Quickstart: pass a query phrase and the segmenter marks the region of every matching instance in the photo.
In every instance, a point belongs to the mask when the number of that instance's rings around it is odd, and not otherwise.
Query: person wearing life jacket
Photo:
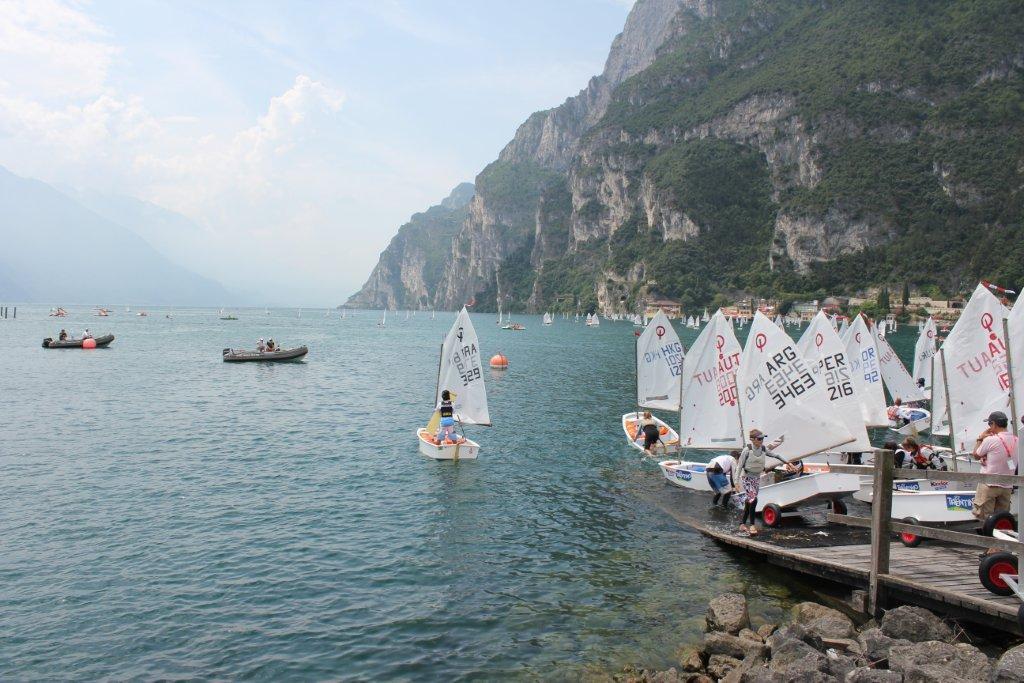
[[[1017,468],[1014,458],[1018,450],[1018,437],[1007,431],[1008,419],[1004,412],[994,411],[986,418],[988,428],[978,436],[972,457],[981,463],[981,474],[993,474],[1014,475]],[[977,487],[972,513],[978,520],[984,520],[996,512],[1010,510],[1012,486],[1005,484],[982,484]]]
[[[279,349],[272,338],[267,341],[266,348],[266,352],[273,352]]]
[[[901,416],[902,402],[901,398],[897,397],[894,401],[894,404],[887,408],[887,416],[890,422],[899,424]]]
[[[766,459],[771,458],[783,465],[788,461],[772,452],[784,441],[784,435],[769,445],[764,444],[766,436],[760,429],[750,429],[749,436],[750,440],[741,453],[736,466],[735,491],[746,496],[739,530],[752,536],[759,534],[756,527],[756,509],[761,477],[765,470],[773,468],[779,465],[767,466]]]
[[[59,341],[66,341],[68,337],[68,334],[65,329],[62,328],[59,334]]]
[[[449,442],[454,442],[458,439],[455,430],[455,425],[453,404],[450,391],[446,389],[441,392],[441,401],[439,406],[440,422],[440,427],[437,436],[438,443]]]

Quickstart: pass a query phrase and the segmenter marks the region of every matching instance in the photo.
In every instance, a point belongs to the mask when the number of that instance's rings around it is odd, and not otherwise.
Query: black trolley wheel
[[[1008,511],[999,511],[987,517],[983,524],[982,531],[983,535],[992,537],[993,531],[997,529],[1002,531],[1017,530],[1017,523],[1015,517]]]
[[[777,527],[781,524],[782,516],[781,508],[775,504],[767,504],[761,511],[762,519],[765,525],[772,528]]]
[[[907,547],[918,547],[923,542],[924,538],[916,534],[908,532],[899,532],[898,535],[900,541]],[[915,518],[910,517],[902,520],[904,524],[918,525],[919,521]]]
[[[1018,562],[1016,556],[1007,552],[999,552],[985,556],[982,560],[979,567],[979,578],[983,586],[995,595],[1008,596],[1013,595],[1013,589],[999,576],[1005,574],[1018,575]]]

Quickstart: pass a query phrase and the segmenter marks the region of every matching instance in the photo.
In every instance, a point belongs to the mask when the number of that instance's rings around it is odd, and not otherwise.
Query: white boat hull
[[[626,439],[629,444],[642,452],[647,453],[643,447],[643,439],[641,435],[634,439],[629,427],[636,425],[642,417],[643,413],[634,411],[623,415],[621,419],[622,428]],[[680,442],[678,433],[666,423],[658,418],[652,416],[652,420],[658,425],[662,440],[666,447],[672,449],[678,448]],[[638,429],[635,434],[643,435]]]
[[[436,460],[454,460],[477,459],[480,448],[479,444],[469,439],[463,439],[460,443],[452,444],[445,443],[439,444],[434,443],[432,434],[422,427],[417,432],[420,453],[427,457]]]
[[[664,477],[671,484],[678,487],[698,491],[711,492],[712,490],[706,475],[706,464],[693,462],[673,460],[659,461],[659,466]]]
[[[967,522],[974,520],[971,510],[976,491],[964,488],[962,483],[953,481],[923,480],[896,480],[894,484],[891,517],[896,520],[913,519],[923,523],[944,523]],[[854,495],[855,499],[868,503],[873,501],[873,486],[870,480],[863,483],[860,491]],[[1016,509],[1016,491],[1011,506],[1011,510]]]
[[[907,424],[902,424],[902,420],[898,422],[890,421],[889,429],[904,436],[915,436],[920,433],[924,433],[930,430],[931,422],[931,415],[930,411],[918,408],[913,408],[915,412],[924,413],[924,416],[912,421]]]
[[[822,472],[793,478],[778,483],[764,484],[760,487],[756,511],[760,513],[767,504],[773,504],[784,510],[817,501],[825,502],[853,494],[860,490],[859,475]]]

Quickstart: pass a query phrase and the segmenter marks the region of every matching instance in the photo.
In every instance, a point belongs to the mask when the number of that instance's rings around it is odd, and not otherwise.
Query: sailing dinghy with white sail
[[[684,359],[681,391],[680,436],[682,448],[727,451],[743,447],[736,383],[736,375],[742,350],[730,323],[720,309],[710,319]],[[667,481],[674,485],[696,490],[710,491],[705,472],[705,463],[685,460],[665,460],[658,464]]]
[[[875,342],[875,337],[869,329],[865,317],[860,313],[849,326],[842,338],[854,373],[855,392],[860,403],[863,422],[868,428],[889,426],[887,410],[878,358],[878,352]]]
[[[543,325],[549,326],[553,324],[553,319],[550,313],[546,312],[543,317]]]
[[[659,311],[636,340],[635,358],[636,378],[636,405],[640,408],[679,411],[680,384],[684,359],[684,348],[665,313]],[[639,423],[644,415],[638,410],[623,415],[621,419],[623,431],[630,445],[643,452],[643,433]],[[670,449],[679,445],[679,434],[666,423],[658,418],[651,416],[658,427],[662,443]]]
[[[756,312],[741,359],[737,380],[740,413],[745,429],[757,428],[770,439],[781,442],[774,449],[775,455],[792,463],[807,456],[856,442],[856,438],[847,427],[826,393],[826,379],[815,374],[812,364],[805,359],[790,336],[760,312]],[[776,526],[780,521],[783,513],[810,502],[828,500],[836,511],[844,509],[839,499],[861,489],[858,475],[820,472],[771,483],[762,481],[756,508],[767,526]]]
[[[884,386],[895,403],[887,411],[890,429],[900,434],[913,436],[930,429],[931,413],[922,407],[910,404],[918,403],[927,399],[922,388],[917,385],[885,337],[886,322],[882,321],[875,328],[875,343],[878,354],[879,367]],[[896,399],[901,399],[902,406],[895,405]]]
[[[912,377],[916,385],[920,387],[926,397],[931,398],[932,393],[933,365],[936,349],[937,328],[934,319],[929,316],[928,320],[920,323],[919,336],[915,346]]]
[[[463,436],[453,439],[439,440],[439,433],[441,394],[445,389],[451,393],[455,421],[461,426],[470,425],[491,426],[489,415],[484,377],[482,356],[477,335],[470,319],[467,309],[463,307],[442,344],[434,404],[435,411],[427,427],[417,430],[420,452],[427,457],[438,460],[476,459],[480,449],[479,444]]]

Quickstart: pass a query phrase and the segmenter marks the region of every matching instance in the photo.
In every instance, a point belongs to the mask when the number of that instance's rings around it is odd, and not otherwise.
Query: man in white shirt
[[[739,456],[739,452],[734,450],[730,454],[714,457],[706,466],[705,471],[709,484],[714,492],[713,505],[717,505],[721,499],[722,506],[727,506],[732,493],[733,484],[732,477],[736,460]]]

